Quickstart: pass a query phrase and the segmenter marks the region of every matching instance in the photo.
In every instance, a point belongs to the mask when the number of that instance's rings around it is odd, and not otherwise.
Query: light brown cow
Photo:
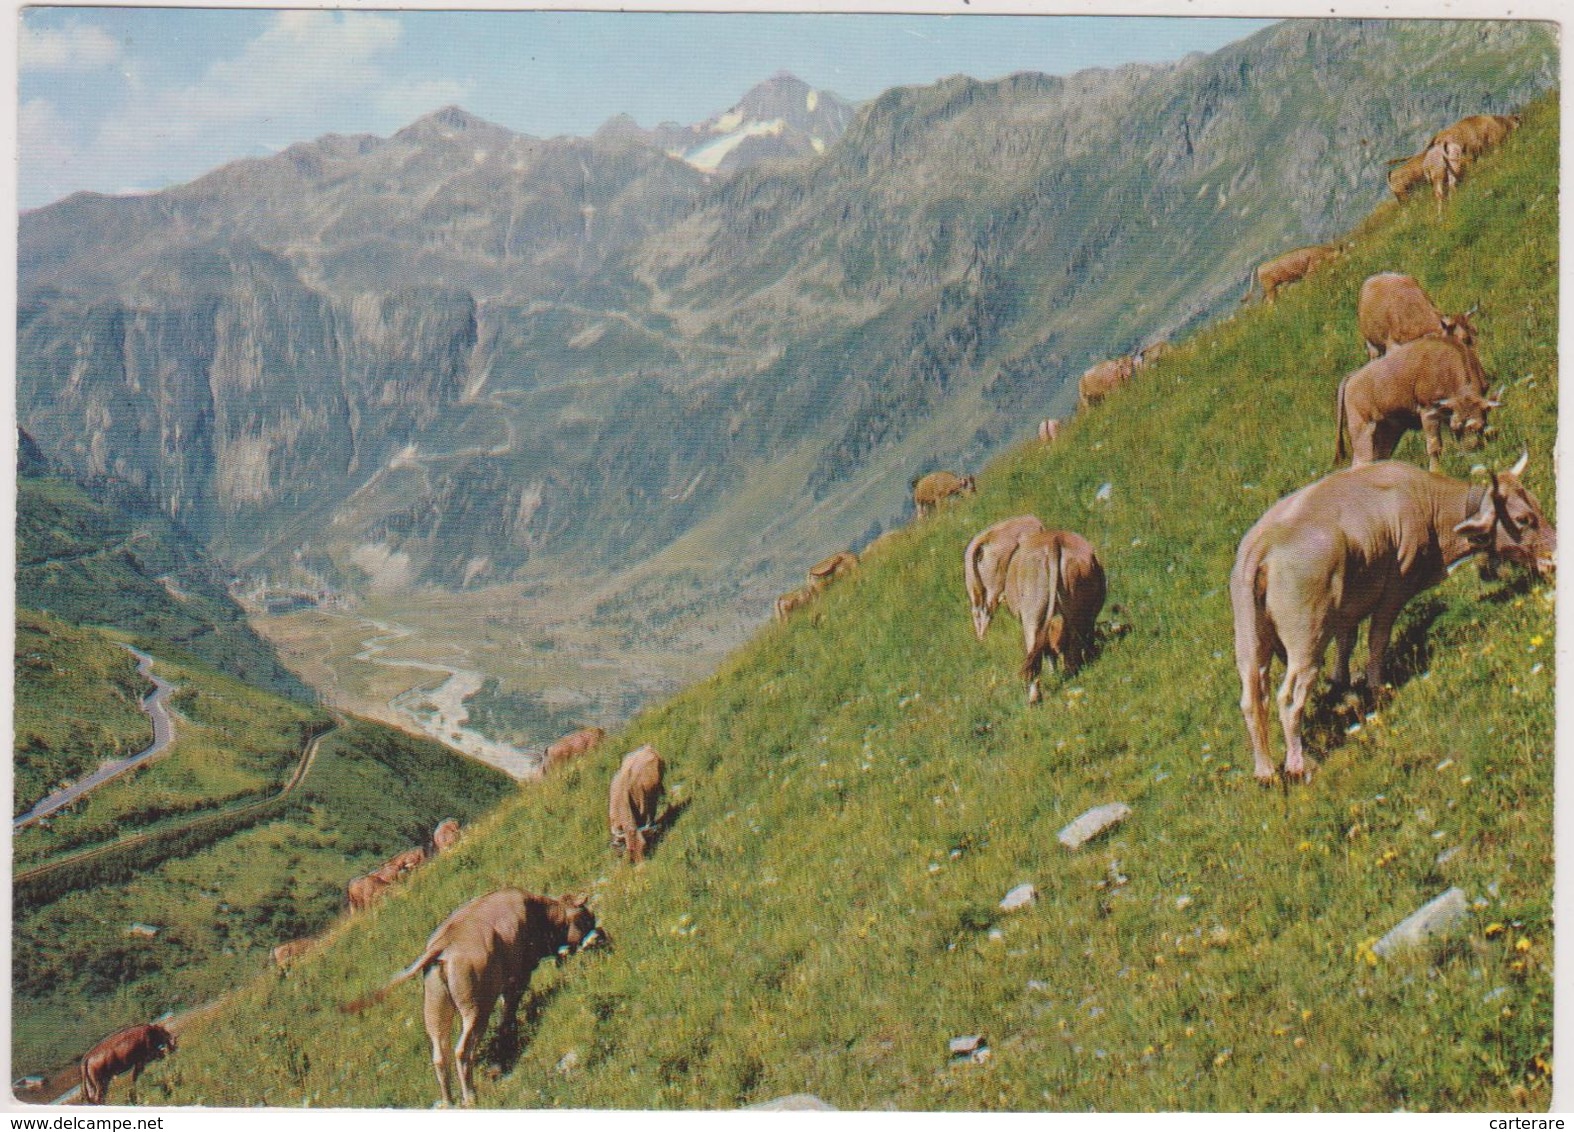
[[[1371,276],[1363,282],[1358,301],[1358,327],[1370,359],[1374,359],[1384,354],[1391,347],[1424,337],[1449,337],[1467,347],[1474,346],[1475,334],[1468,312],[1450,316],[1441,314],[1413,276],[1396,273],[1382,273]]]
[[[517,1028],[517,1009],[537,965],[549,956],[563,957],[582,948],[609,942],[587,907],[585,896],[550,898],[510,888],[486,894],[460,907],[435,930],[421,956],[374,994],[344,1007],[347,1012],[358,1012],[383,999],[394,987],[419,974],[424,975],[423,1017],[443,1105],[451,1105],[450,1066],[457,1061],[462,1101],[467,1107],[475,1103],[474,1068],[487,1024],[499,997],[504,1005],[500,1029],[511,1035]],[[460,1034],[450,1060],[448,1046],[455,1017],[460,1019]]]
[[[819,591],[817,587],[810,584],[782,595],[775,602],[775,616],[777,621],[784,621],[796,610],[813,602],[818,595]]]
[[[1237,665],[1242,687],[1241,705],[1259,782],[1271,782],[1276,773],[1269,753],[1268,708],[1270,666],[1275,654],[1285,657],[1286,673],[1276,699],[1287,750],[1283,769],[1287,779],[1310,778],[1299,728],[1329,640],[1336,642],[1335,688],[1348,687],[1351,654],[1360,623],[1369,620],[1366,682],[1373,696],[1382,688],[1384,656],[1396,618],[1411,597],[1443,580],[1452,565],[1479,551],[1499,555],[1551,576],[1556,558],[1556,533],[1520,480],[1528,455],[1509,471],[1493,475],[1489,485],[1452,480],[1400,462],[1383,462],[1335,472],[1275,503],[1242,538],[1230,582]]]
[[[1474,115],[1465,118],[1438,132],[1427,143],[1428,149],[1441,145],[1456,145],[1463,160],[1470,161],[1480,156],[1489,149],[1501,144],[1520,123],[1519,116],[1495,115]]]
[[[999,521],[974,536],[964,551],[964,580],[976,636],[982,641],[1005,589],[1009,564],[1023,538],[1044,531],[1044,525],[1035,515],[1023,515]]]
[[[1421,167],[1423,175],[1432,186],[1436,216],[1441,218],[1446,197],[1452,194],[1461,179],[1465,161],[1462,148],[1455,142],[1446,142],[1430,146],[1423,154]]]
[[[396,879],[424,864],[428,856],[426,847],[415,847],[397,854],[386,862],[377,872],[382,873],[392,873]]]
[[[835,579],[856,569],[858,565],[858,557],[854,554],[845,551],[836,553],[818,562],[807,571],[808,584],[818,588],[823,588]]]
[[[614,848],[626,852],[632,863],[638,864],[644,859],[647,846],[647,835],[656,825],[656,811],[663,794],[663,761],[654,747],[646,744],[627,754],[611,782],[609,802],[609,825]]]
[[[1410,191],[1428,180],[1423,167],[1425,152],[1402,158],[1391,159],[1388,163],[1392,168],[1387,175],[1387,183],[1396,200],[1402,203]]]
[[[113,1078],[129,1070],[131,1074],[129,1093],[131,1100],[135,1100],[136,1083],[146,1065],[177,1049],[176,1037],[165,1027],[157,1023],[145,1023],[126,1027],[104,1038],[89,1050],[80,1063],[82,1095],[86,1104],[100,1105],[106,1103],[107,1089]]]
[[[460,822],[456,819],[450,818],[441,822],[434,830],[432,837],[433,854],[441,853],[447,850],[457,843],[461,830]]]
[[[1441,427],[1445,416],[1455,437],[1469,450],[1479,446],[1490,409],[1500,407],[1500,401],[1485,394],[1486,375],[1473,349],[1450,338],[1423,337],[1397,346],[1341,381],[1336,396],[1336,465],[1345,459],[1345,435],[1348,428],[1353,465],[1357,466],[1390,457],[1404,432],[1419,427],[1424,433],[1430,471],[1441,468]]]
[[[275,966],[282,968],[295,959],[306,954],[319,942],[312,938],[302,938],[283,943],[272,949],[271,956]]]
[[[1094,639],[1095,623],[1106,596],[1106,576],[1094,548],[1078,534],[1057,530],[1046,530],[1023,537],[1008,564],[1004,597],[1007,606],[1021,619],[1026,656],[1019,672],[1028,683],[1028,703],[1037,703],[1041,699],[1038,680],[1046,652],[1065,675],[1073,675],[1090,655]]]
[[[962,477],[948,471],[936,471],[923,476],[913,482],[913,495],[917,516],[922,517],[934,509],[941,502],[954,495],[976,493],[976,485],[972,476]]]
[[[389,888],[408,872],[410,868],[397,865],[390,861],[371,873],[350,881],[347,891],[348,904],[352,912],[364,911]]]
[[[574,731],[562,737],[547,747],[543,758],[542,773],[549,773],[559,766],[588,753],[599,745],[605,737],[605,731],[597,726],[588,726]]]
[[[1272,304],[1281,288],[1291,283],[1298,282],[1320,266],[1343,255],[1344,247],[1333,245],[1317,245],[1294,249],[1257,266],[1242,302],[1248,302],[1256,291],[1261,290],[1266,303]]]
[[[1058,440],[1060,429],[1060,423],[1057,419],[1049,418],[1041,421],[1038,430],[1039,439],[1042,444],[1049,445]]]
[[[1136,360],[1128,354],[1120,357],[1099,362],[1085,371],[1079,379],[1078,389],[1079,393],[1078,408],[1082,410],[1096,404],[1116,389],[1126,384],[1132,379],[1136,366]]]

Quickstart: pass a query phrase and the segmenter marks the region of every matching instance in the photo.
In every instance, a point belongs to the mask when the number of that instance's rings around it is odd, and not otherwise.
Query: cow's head
[[[1500,392],[1489,397],[1484,397],[1470,389],[1440,401],[1438,405],[1449,412],[1449,426],[1456,439],[1468,450],[1478,449],[1487,428],[1487,415],[1493,409],[1501,407]]]
[[[1474,308],[1470,311],[1450,316],[1446,315],[1440,316],[1440,322],[1444,332],[1444,336],[1466,347],[1473,347],[1475,340],[1475,331],[1469,316],[1475,312]]]
[[[149,1029],[149,1033],[152,1055],[157,1058],[177,1049],[177,1042],[175,1037],[167,1028],[157,1024],[152,1024]]]
[[[1491,483],[1476,513],[1457,525],[1455,530],[1495,557],[1501,557],[1536,571],[1543,578],[1552,579],[1556,563],[1556,530],[1545,518],[1538,500],[1522,484],[1520,478],[1529,460],[1526,452],[1512,469],[1492,475]]]
[[[556,954],[559,960],[581,949],[595,947],[611,947],[610,937],[598,925],[594,914],[586,907],[588,895],[563,895],[557,900],[555,911],[564,929],[564,942]]]

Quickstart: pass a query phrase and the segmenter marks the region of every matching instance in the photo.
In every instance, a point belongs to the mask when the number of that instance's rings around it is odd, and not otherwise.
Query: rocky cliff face
[[[484,585],[542,559],[621,570],[688,534],[710,549],[719,570],[764,591],[797,574],[803,560],[901,520],[911,477],[936,466],[972,466],[1072,402],[1074,377],[1091,362],[1169,336],[1234,305],[1254,261],[1347,228],[1385,197],[1384,160],[1413,152],[1432,131],[1466,112],[1506,112],[1556,81],[1556,47],[1549,28],[1528,24],[1290,21],[1215,54],[1171,65],[894,89],[861,109],[835,142],[725,176],[705,173],[629,123],[614,123],[591,140],[525,138],[451,109],[385,139],[331,137],[221,169],[190,185],[139,199],[76,197],[22,218],[18,415],[46,449],[80,470],[124,475],[237,562],[300,559],[350,585]],[[836,132],[847,108],[781,78],[689,135],[707,144],[755,122],[783,120],[780,137]]]

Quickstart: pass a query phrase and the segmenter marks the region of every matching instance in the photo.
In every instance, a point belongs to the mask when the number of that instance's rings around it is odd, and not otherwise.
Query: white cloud
[[[36,73],[81,73],[105,69],[118,61],[122,55],[121,44],[101,28],[72,22],[58,29],[36,28],[23,25],[18,38],[19,65],[22,71]]]

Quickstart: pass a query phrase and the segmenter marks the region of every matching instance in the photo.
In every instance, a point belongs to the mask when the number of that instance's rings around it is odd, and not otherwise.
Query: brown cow
[[[1457,146],[1461,157],[1465,161],[1473,160],[1505,140],[1520,121],[1519,116],[1495,115],[1472,115],[1436,133],[1427,143],[1428,149],[1441,145]]]
[[[567,762],[588,753],[601,743],[605,736],[605,731],[597,726],[589,726],[573,731],[551,744],[545,751],[541,772],[546,773]]]
[[[977,534],[968,544],[964,553],[964,580],[976,636],[983,640],[1005,588],[1007,571],[1011,560],[1023,538],[1044,531],[1044,525],[1035,515],[1023,515],[999,521]]]
[[[1300,732],[1303,713],[1329,640],[1337,643],[1333,685],[1348,687],[1350,658],[1359,625],[1369,619],[1366,686],[1374,696],[1382,686],[1384,655],[1395,620],[1411,597],[1443,580],[1450,566],[1479,551],[1503,556],[1551,576],[1556,558],[1556,533],[1520,480],[1528,455],[1510,471],[1493,475],[1489,485],[1452,480],[1400,462],[1383,462],[1335,472],[1275,503],[1242,538],[1230,580],[1237,664],[1242,686],[1241,704],[1259,782],[1272,782],[1275,772],[1269,753],[1267,707],[1271,661],[1276,653],[1286,659],[1286,673],[1276,699],[1287,748],[1283,771],[1288,780],[1309,778]]]
[[[782,595],[775,602],[775,616],[777,621],[785,621],[792,612],[799,608],[810,604],[818,596],[819,590],[810,584]]]
[[[1257,290],[1261,290],[1267,303],[1272,305],[1280,288],[1302,279],[1318,267],[1339,257],[1344,251],[1343,247],[1334,245],[1315,245],[1292,250],[1263,263],[1256,268],[1246,293],[1240,301],[1247,302]]]
[[[376,993],[343,1008],[354,1013],[382,1000],[392,988],[420,973],[424,975],[423,1016],[443,1105],[451,1105],[449,1043],[456,1014],[462,1024],[454,1052],[464,1106],[474,1104],[474,1066],[491,1013],[500,997],[503,1004],[501,1030],[512,1034],[517,1025],[517,1009],[535,968],[548,956],[562,956],[606,940],[583,896],[551,898],[509,888],[486,894],[458,908],[435,930],[421,956]]]
[[[86,1104],[100,1105],[106,1103],[107,1090],[112,1078],[131,1070],[130,1097],[134,1102],[137,1080],[146,1065],[177,1049],[176,1039],[168,1029],[157,1023],[144,1023],[126,1027],[102,1039],[83,1058],[80,1065],[83,1098]]]
[[[392,872],[396,879],[424,864],[428,856],[426,847],[414,847],[398,854],[384,863],[378,872]]]
[[[1052,444],[1059,439],[1060,423],[1057,419],[1049,418],[1041,421],[1039,426],[1038,435],[1041,443],[1047,445]]]
[[[398,857],[370,873],[351,881],[347,890],[348,903],[352,912],[365,910],[389,888],[408,872],[409,868],[398,864]]]
[[[291,961],[307,953],[319,942],[313,938],[301,938],[277,945],[271,952],[272,960],[275,966],[283,968]]]
[[[613,846],[621,852],[626,851],[631,862],[637,864],[643,861],[647,845],[646,835],[656,824],[656,810],[664,791],[662,779],[664,767],[661,755],[647,743],[626,755],[612,781],[609,802],[609,822]]]
[[[1390,457],[1404,432],[1419,426],[1424,433],[1430,471],[1441,469],[1441,425],[1445,415],[1456,438],[1468,449],[1478,448],[1489,411],[1501,403],[1485,395],[1486,376],[1473,349],[1450,338],[1423,337],[1398,346],[1340,381],[1336,397],[1336,465],[1345,459],[1345,435],[1348,428],[1353,465],[1357,466]]]
[[[450,818],[443,821],[435,828],[432,837],[432,846],[434,855],[445,851],[457,843],[460,835],[461,826],[459,820]]]
[[[836,553],[811,566],[807,573],[808,585],[822,588],[838,577],[857,569],[858,559],[856,555],[845,551]]]
[[[916,513],[921,518],[944,500],[954,495],[976,493],[976,486],[972,476],[960,477],[950,471],[936,471],[923,476],[912,483]]]
[[[1431,145],[1423,154],[1421,167],[1423,175],[1432,186],[1436,215],[1441,218],[1445,197],[1452,194],[1461,178],[1465,161],[1461,147],[1457,143],[1448,142]]]
[[[1439,311],[1412,276],[1396,273],[1381,273],[1369,277],[1361,287],[1358,303],[1358,328],[1371,360],[1381,356],[1391,347],[1423,337],[1449,337],[1467,347],[1475,345],[1475,330],[1469,319],[1469,312],[1448,316]]]
[[[1100,362],[1086,370],[1079,379],[1079,411],[1097,403],[1116,389],[1128,383],[1133,377],[1136,366],[1136,360],[1128,354],[1120,357]]]
[[[1170,343],[1166,340],[1160,340],[1144,347],[1137,353],[1136,364],[1140,366],[1151,365],[1173,349]]]
[[[1426,182],[1427,177],[1423,167],[1425,152],[1406,157],[1389,160],[1388,164],[1393,167],[1387,175],[1387,183],[1396,200],[1402,203],[1411,190]]]
[[[1106,597],[1106,576],[1094,548],[1077,533],[1046,529],[1022,538],[1007,567],[1004,600],[1022,622],[1026,656],[1020,671],[1028,683],[1028,703],[1040,701],[1038,679],[1046,652],[1067,676],[1075,673],[1091,652],[1096,619]]]

